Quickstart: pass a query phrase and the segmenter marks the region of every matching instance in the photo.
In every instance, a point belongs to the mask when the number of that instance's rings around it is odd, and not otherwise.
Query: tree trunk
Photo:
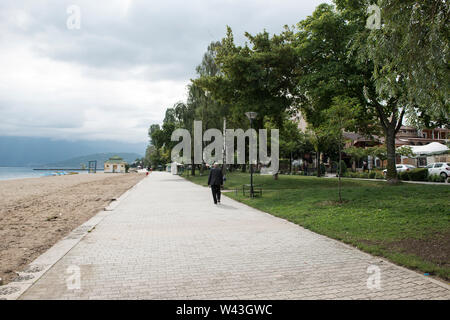
[[[316,159],[317,173],[317,177],[321,177],[320,159],[320,152],[316,152]]]
[[[389,183],[393,184],[398,183],[398,181],[396,169],[396,160],[395,137],[395,130],[396,129],[391,126],[385,131],[386,137],[387,159],[387,171],[386,178]]]
[[[290,174],[292,174],[292,151],[290,154],[290,158],[289,169]]]
[[[194,176],[195,176],[195,169],[194,158],[192,155],[191,160],[191,175]]]
[[[246,164],[243,164],[241,168],[243,174],[244,173],[246,172]]]
[[[339,202],[342,203],[341,188],[341,182],[342,168],[341,163],[342,159],[341,154],[341,141],[339,141],[339,157],[338,174],[338,188],[339,198]]]

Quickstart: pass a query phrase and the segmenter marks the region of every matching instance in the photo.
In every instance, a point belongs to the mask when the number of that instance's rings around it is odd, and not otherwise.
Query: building
[[[442,128],[429,129],[425,129],[419,130],[413,127],[406,126],[402,126],[396,136],[396,145],[399,146],[403,145],[416,146],[425,145],[429,144],[433,142],[437,142],[441,144],[445,144],[450,138],[450,129]]]
[[[112,156],[114,157],[109,158],[109,160],[105,161],[104,166],[104,172],[107,173],[125,173],[126,171],[126,167],[127,163],[121,157],[117,156]]]
[[[397,154],[397,163],[412,164],[419,167],[423,167],[430,163],[437,162],[448,162],[450,159],[446,145],[450,140],[450,129],[446,128],[441,128],[429,129],[425,128],[419,130],[413,127],[407,126],[402,126],[396,135],[395,142],[396,148],[404,146],[408,146],[412,148],[414,156],[411,158],[403,157]],[[385,145],[385,137],[374,135],[370,137],[358,133],[350,132],[344,132],[343,134],[345,141],[345,148],[353,147],[362,148],[367,148],[377,146]],[[368,157],[359,160],[359,163],[354,163],[345,153],[341,156],[348,166],[354,166],[355,169],[361,167],[364,161],[368,162],[369,168],[376,167],[384,167],[388,164],[386,160],[382,161],[378,158]],[[307,129],[307,122],[299,111],[291,120],[297,123],[298,129],[305,133]],[[417,146],[422,148],[414,148]]]

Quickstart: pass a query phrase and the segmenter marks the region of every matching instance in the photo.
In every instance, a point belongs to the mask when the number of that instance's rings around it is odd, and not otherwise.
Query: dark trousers
[[[220,185],[212,185],[211,187],[214,203],[217,203],[218,200],[220,203],[221,192]]]

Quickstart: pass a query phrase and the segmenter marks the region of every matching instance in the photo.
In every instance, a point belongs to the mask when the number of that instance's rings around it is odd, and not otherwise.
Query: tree
[[[352,146],[344,149],[343,152],[352,158],[354,164],[358,162],[367,155],[367,150],[366,150],[362,148]]]
[[[293,159],[303,153],[304,147],[304,138],[296,123],[289,118],[288,114],[285,114],[285,118],[283,122],[283,126],[281,127],[280,134],[279,146],[280,156],[283,158],[289,158],[289,170],[292,174],[292,165]],[[267,121],[264,126],[266,130],[275,129],[279,129],[272,121]],[[270,147],[270,143],[269,141],[268,147]]]
[[[382,168],[384,168],[384,161],[387,160],[387,150],[385,145],[381,145],[383,146],[377,146],[366,148],[366,150],[367,154],[380,159],[382,164]]]
[[[379,88],[390,86],[390,78],[396,74],[403,75],[406,87],[408,99],[411,103],[411,107],[407,109],[409,121],[422,125],[439,125],[448,124],[449,114],[449,102],[450,82],[448,69],[449,53],[449,26],[450,5],[448,1],[442,0],[429,0],[425,1],[413,0],[398,1],[392,0],[382,0],[379,4],[381,8],[381,14],[383,21],[383,29],[371,31],[369,37],[378,45],[371,56],[379,72],[374,75]],[[389,59],[385,59],[385,55],[389,55]]]
[[[365,0],[335,0],[338,8],[355,31],[352,39],[349,54],[350,58],[357,57],[358,65],[364,75],[365,95],[369,109],[376,111],[386,139],[387,159],[387,180],[391,183],[397,183],[395,137],[402,124],[405,113],[414,119],[419,111],[419,118],[435,118],[439,116],[448,119],[448,27],[448,3],[439,0],[427,1],[408,1],[381,0],[379,4],[381,8],[382,26],[378,29],[366,29],[366,21],[368,17],[367,8],[371,1]]]
[[[164,143],[165,143],[163,133],[161,129],[159,124],[152,124],[149,129],[148,135],[149,133],[150,142],[154,147],[159,149],[159,148],[163,147]]]
[[[342,203],[341,186],[342,167],[341,166],[342,157],[341,150],[344,144],[344,140],[343,133],[344,129],[352,129],[355,125],[355,118],[354,116],[359,106],[357,99],[343,96],[333,98],[333,105],[323,113],[327,121],[323,125],[324,129],[335,143],[337,143],[338,147],[339,158],[338,187],[339,202]]]
[[[152,167],[151,156],[151,155],[154,151],[155,150],[155,146],[151,145],[148,145],[146,149],[146,151],[143,163],[145,168],[149,168]]]
[[[172,133],[178,126],[177,122],[176,113],[174,108],[167,108],[165,116],[162,126],[158,124],[154,124],[150,126],[149,131],[150,143],[155,147],[150,152],[148,162],[154,167],[160,165],[164,165],[170,162],[170,154],[171,150],[176,143],[176,142],[171,141],[171,137]]]
[[[282,127],[284,111],[289,109],[295,100],[293,94],[296,85],[293,68],[296,62],[295,52],[289,44],[290,38],[288,30],[280,35],[269,36],[265,31],[254,36],[248,33],[245,34],[250,44],[242,47],[235,45],[232,30],[228,26],[226,38],[222,39],[221,45],[217,48],[216,63],[220,65],[220,74],[212,75],[202,75],[199,79],[193,80],[195,84],[211,93],[213,99],[230,105],[231,117],[235,123],[243,124],[247,122],[244,113],[248,111],[256,111],[259,115],[254,124],[256,128],[262,128],[266,117],[272,119],[278,127]]]
[[[345,96],[357,99],[361,107],[366,105],[363,92],[364,79],[353,58],[348,60],[348,44],[352,38],[354,30],[353,26],[348,24],[345,18],[330,5],[322,4],[317,7],[313,14],[297,24],[297,31],[293,36],[294,40],[292,42],[296,50],[298,61],[296,65],[296,72],[298,83],[296,90],[298,97],[298,106],[310,129],[312,141],[315,147],[317,162],[320,158],[320,154],[327,148],[335,146],[327,142],[327,135],[322,133],[322,125],[327,122],[325,110],[331,108],[336,97]],[[359,108],[353,115],[358,120],[355,125],[355,129],[366,134],[378,133],[378,127],[374,125],[376,118],[374,112],[365,108]]]
[[[313,148],[315,155],[316,159],[317,173],[317,177],[321,177],[321,172],[320,159],[322,151],[327,149],[329,147],[331,140],[329,134],[325,131],[323,126],[315,127],[308,125],[306,134],[308,142]]]
[[[414,154],[411,147],[407,146],[400,146],[402,147],[398,147],[396,151],[397,153],[398,154],[405,157],[410,157],[414,156]]]

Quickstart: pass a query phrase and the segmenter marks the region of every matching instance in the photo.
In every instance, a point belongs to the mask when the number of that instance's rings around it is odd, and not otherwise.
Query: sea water
[[[33,168],[27,167],[0,167],[0,180],[22,179],[25,178],[37,178],[49,175],[56,172],[60,172],[62,171],[48,170],[33,170]],[[87,171],[65,170],[66,173],[70,172],[87,173]]]

